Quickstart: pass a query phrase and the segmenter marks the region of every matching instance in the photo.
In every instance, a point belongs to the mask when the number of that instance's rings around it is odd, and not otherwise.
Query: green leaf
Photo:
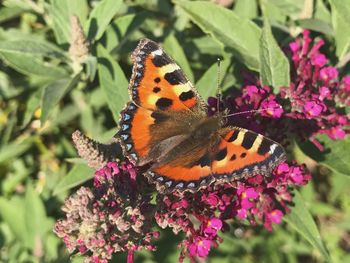
[[[80,73],[72,78],[67,78],[55,80],[46,86],[43,91],[41,102],[41,120],[42,126],[48,118],[51,111],[59,102],[68,91],[76,85],[80,78]]]
[[[94,80],[96,74],[97,68],[97,58],[95,56],[89,55],[82,63],[86,65],[86,74],[89,80],[92,81]]]
[[[23,121],[21,127],[22,128],[23,128],[29,123],[32,118],[32,117],[36,110],[40,107],[40,103],[42,94],[42,88],[40,88],[31,94],[26,103],[26,109],[24,114]]]
[[[321,20],[325,22],[330,24],[332,20],[331,19],[331,14],[327,7],[326,6],[323,0],[316,0],[316,3],[314,17],[316,19]]]
[[[22,73],[28,75],[35,75],[42,76],[50,78],[61,78],[68,75],[67,74],[66,70],[60,67],[52,65],[44,61],[36,56],[27,54],[20,54],[2,51],[0,51],[0,56],[7,62],[9,66]]]
[[[122,70],[117,62],[113,59],[109,53],[102,45],[98,45],[97,49],[98,59],[98,74],[100,82],[100,85],[105,94],[107,101],[109,107],[112,113],[114,119],[118,124],[119,118],[119,114],[122,109],[129,100],[128,89],[128,82]]]
[[[86,0],[76,0],[72,1],[70,0],[66,0],[68,4],[69,10],[69,14],[70,16],[74,15],[78,16],[81,24],[84,25],[87,20],[87,17],[89,12],[89,8],[88,1]]]
[[[284,217],[284,221],[285,221],[293,228],[304,238],[316,249],[323,255],[328,262],[332,262],[330,256],[323,242],[318,229],[317,228],[316,224],[299,192],[294,191],[295,195],[293,201],[295,205],[292,207],[291,212]]]
[[[23,245],[31,247],[27,238],[27,232],[25,224],[24,213],[25,209],[23,199],[17,196],[9,200],[3,197],[0,197],[0,214],[3,222],[7,224],[16,238],[16,240],[20,241]]]
[[[317,136],[317,140],[318,139],[325,144],[325,152],[322,156],[322,159],[318,159],[319,162],[327,167],[332,170],[339,173],[350,176],[350,157],[349,153],[350,145],[350,135],[345,138],[346,139],[333,141],[329,137],[325,135],[320,135],[322,136]]]
[[[169,34],[164,41],[164,48],[168,54],[169,53],[173,58],[176,58],[176,61],[185,73],[189,80],[192,82],[194,81],[194,77],[191,68],[184,52],[181,46],[176,38],[173,34]]]
[[[90,14],[89,19],[87,22],[88,34],[88,39],[91,40],[97,40],[101,38],[106,29],[110,22],[119,10],[122,5],[123,1],[121,0],[101,0],[92,11]]]
[[[286,0],[282,1],[278,0],[269,0],[268,3],[269,4],[273,5],[278,9],[282,16],[283,15],[288,16],[294,19],[299,18],[304,7],[305,1],[306,0]]]
[[[197,82],[196,84],[196,88],[202,97],[206,100],[207,100],[209,96],[215,96],[216,94],[217,87],[218,69],[218,64],[214,63],[202,76]],[[221,61],[220,68],[220,83],[218,84],[222,85],[224,77],[231,63],[230,59],[225,59]]]
[[[72,1],[68,0],[51,0],[48,9],[50,13],[50,17],[52,18],[53,22],[53,29],[58,43],[61,44],[69,43],[70,35],[70,17],[74,15],[78,16],[82,25],[86,19],[86,16],[88,12],[88,5],[86,0],[76,0]]]
[[[14,158],[18,157],[28,150],[31,146],[33,142],[35,137],[30,137],[26,139],[25,140],[12,142],[9,144],[3,146],[0,150],[0,163],[3,163],[8,161]]]
[[[235,1],[234,10],[235,12],[238,16],[249,19],[252,19],[258,16],[258,5],[256,0],[237,0]]]
[[[267,19],[264,20],[264,26],[260,40],[260,78],[263,85],[268,85],[274,87],[274,93],[278,92],[280,87],[285,87],[289,86],[290,80],[290,69],[289,62],[282,51],[279,47],[277,43],[272,34],[270,25]]]
[[[142,25],[149,14],[148,12],[142,12],[135,14],[130,14],[116,18],[112,23],[106,30],[105,35],[106,42],[105,46],[108,51],[110,51],[120,46],[123,42],[128,40],[129,35],[137,29]]]
[[[205,33],[209,33],[224,45],[231,52],[237,56],[239,60],[252,70],[259,71],[259,38],[261,34],[261,29],[251,21],[247,19],[240,17],[234,12],[213,3],[202,1],[191,1],[175,0],[174,2],[179,6],[190,16],[191,20],[199,26]]]
[[[44,235],[48,232],[49,228],[48,227],[48,222],[45,209],[43,202],[36,191],[34,190],[32,185],[29,182],[26,187],[25,201],[24,203],[25,207],[24,218],[27,231],[27,239],[32,245],[32,249],[35,249],[35,245],[37,245],[39,241],[43,242]]]
[[[350,176],[349,176],[333,171],[333,172],[330,179],[331,179],[331,183],[332,187],[331,186],[331,191],[330,195],[332,203],[337,201],[335,200],[342,194],[348,194],[348,189],[350,189]]]
[[[272,21],[276,23],[285,23],[287,16],[283,11],[283,9],[279,8],[277,5],[270,1],[267,1],[265,8],[266,8],[266,16]]]
[[[334,36],[334,31],[330,24],[328,24],[328,23],[318,19],[299,19],[301,20],[296,20],[296,23],[301,27],[309,29],[313,31],[319,32],[327,35]]]
[[[85,164],[76,164],[72,169],[58,184],[55,189],[52,195],[56,195],[64,191],[66,191],[83,183],[93,178],[94,174],[94,169],[90,168]]]
[[[0,52],[3,53],[23,55],[37,55],[46,57],[63,59],[67,57],[66,53],[60,49],[56,46],[49,43],[45,41],[40,41],[33,39],[32,40],[26,39],[17,39],[19,40],[5,41],[0,41]]]
[[[350,48],[350,0],[331,0],[332,14],[331,12],[332,18],[332,22],[335,33],[336,50],[336,54],[340,61],[346,54]]]
[[[25,9],[18,7],[1,7],[0,12],[0,23],[1,23],[5,21],[9,20],[18,16],[25,11]]]

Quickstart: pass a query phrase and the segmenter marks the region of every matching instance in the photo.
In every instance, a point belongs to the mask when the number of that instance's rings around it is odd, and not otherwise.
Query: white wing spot
[[[269,153],[272,154],[273,154],[276,148],[277,148],[277,144],[273,144],[270,146],[270,150]]]
[[[159,49],[152,52],[152,54],[154,58],[157,54],[159,56],[163,54],[162,50]]]

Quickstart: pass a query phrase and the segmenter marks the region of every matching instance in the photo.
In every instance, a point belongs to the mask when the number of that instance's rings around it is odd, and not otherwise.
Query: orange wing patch
[[[137,164],[140,159],[144,158],[148,154],[149,150],[149,145],[151,138],[150,130],[150,126],[154,123],[154,119],[151,117],[152,111],[143,108],[139,108],[133,103],[129,103],[123,111],[121,112],[120,129],[117,135],[124,151],[128,156],[132,163]]]
[[[190,82],[176,63],[162,50],[160,46],[151,40],[146,39],[141,41],[137,48],[134,52],[132,56],[134,63],[132,79],[129,89],[134,102],[140,106],[151,110],[182,111],[194,108],[196,106],[203,103]]]
[[[213,174],[216,178],[227,178],[227,180],[232,181],[239,179],[243,177],[252,176],[258,174],[269,175],[272,169],[275,167],[285,159],[285,153],[282,147],[275,142],[259,134],[243,129],[237,128],[233,128],[233,130],[228,131],[223,137],[218,147],[218,150],[212,163],[211,169]]]
[[[210,167],[208,166],[203,167],[199,165],[191,166],[193,167],[177,166],[165,165],[149,171],[146,174],[150,182],[155,182],[157,185],[157,189],[162,192],[170,192],[176,189],[185,189],[191,191],[197,191],[200,187],[205,187],[213,182],[214,178],[211,176]]]

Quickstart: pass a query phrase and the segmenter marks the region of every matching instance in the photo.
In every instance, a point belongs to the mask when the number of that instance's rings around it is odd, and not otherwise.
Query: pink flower
[[[305,112],[307,117],[312,118],[320,115],[323,110],[323,107],[315,102],[316,101],[308,101],[305,103],[304,110]]]
[[[278,166],[276,171],[276,175],[280,175],[289,171],[289,166],[288,164],[284,162],[285,163],[282,163]]]
[[[246,87],[246,94],[251,97],[256,94],[258,94],[259,91],[257,87],[253,85],[250,85]]]
[[[329,96],[330,95],[330,91],[329,88],[328,88],[324,86],[323,86],[319,88],[319,92],[320,94],[318,98],[319,100],[323,100]]]
[[[238,208],[237,213],[238,218],[242,220],[246,218],[247,216],[247,210],[245,209],[239,209]]]
[[[276,209],[274,210],[273,211],[269,213],[269,216],[272,222],[276,224],[280,224],[282,222],[282,218],[283,214],[280,210]]]
[[[196,238],[193,243],[189,245],[189,249],[188,250],[191,257],[199,256],[200,257],[206,257],[209,253],[211,247],[212,241],[207,239],[199,238],[201,237],[196,237]]]
[[[301,167],[294,167],[290,169],[291,173],[290,171],[290,176],[294,183],[298,184],[296,185],[300,185],[302,184],[304,180],[304,175],[303,177],[302,170],[299,168]]]
[[[326,55],[321,54],[317,54],[317,55],[311,57],[311,64],[319,67],[323,67],[328,61],[325,56]]]
[[[266,109],[266,114],[274,118],[280,118],[284,112],[282,106],[275,101],[276,100],[270,99],[272,100],[266,100],[261,104],[261,108]]]
[[[203,232],[204,232],[206,236],[215,236],[217,233],[222,227],[222,221],[220,219],[213,217],[208,222],[206,227]]]
[[[346,135],[345,131],[343,130],[341,126],[335,126],[337,127],[332,127],[330,131],[327,133],[331,139],[335,140],[338,139],[344,139]]]
[[[327,81],[334,80],[338,77],[338,70],[334,67],[333,67],[329,66],[331,67],[326,67],[321,69],[320,71],[320,75],[321,79],[322,79],[327,82]]]
[[[299,42],[297,41],[293,42],[292,41],[289,45],[290,49],[295,53],[300,50],[300,46],[301,47]]]
[[[350,75],[346,75],[348,76],[344,76],[342,80],[342,82],[344,85],[347,91],[350,91]]]

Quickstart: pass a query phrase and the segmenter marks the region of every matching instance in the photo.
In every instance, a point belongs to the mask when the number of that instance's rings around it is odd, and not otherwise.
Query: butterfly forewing
[[[120,126],[120,130],[117,135],[127,157],[136,165],[142,165],[148,162],[156,161],[166,150],[167,146],[171,147],[182,139],[180,135],[187,132],[189,125],[198,119],[206,117],[206,108],[201,98],[193,87],[177,64],[163,51],[159,45],[149,39],[144,39],[139,42],[138,46],[131,56],[134,63],[132,77],[129,86],[129,92],[132,100],[121,113]]]

